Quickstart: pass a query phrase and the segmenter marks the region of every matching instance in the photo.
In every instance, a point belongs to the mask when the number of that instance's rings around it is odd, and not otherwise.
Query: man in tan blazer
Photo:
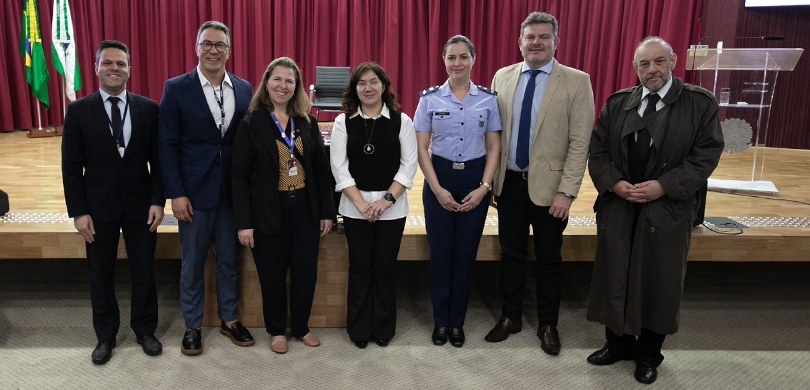
[[[594,119],[593,92],[588,74],[560,64],[553,57],[559,41],[557,19],[550,14],[533,12],[522,23],[518,42],[524,61],[500,69],[493,78],[492,89],[496,91],[503,127],[500,166],[493,183],[499,219],[499,239],[502,250],[501,281],[502,315],[498,322],[485,338],[489,342],[499,342],[521,330],[523,291],[525,280],[529,228],[531,224],[537,263],[537,289],[538,333],[543,351],[556,356],[561,349],[557,330],[562,266],[561,248],[563,231],[567,224],[569,209],[580,188],[587,160],[589,142]]]

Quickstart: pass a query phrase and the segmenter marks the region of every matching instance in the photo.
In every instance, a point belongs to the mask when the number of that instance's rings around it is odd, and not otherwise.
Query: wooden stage
[[[707,196],[706,217],[726,217],[749,227],[741,229],[698,226],[694,231],[689,261],[810,261],[810,181],[807,174],[810,169],[810,151],[802,150],[761,148],[758,153],[765,156],[765,179],[772,180],[780,192],[776,195],[749,195],[711,192]],[[60,159],[60,137],[28,138],[24,132],[0,133],[0,188],[9,194],[11,211],[0,219],[0,259],[57,258],[84,258],[84,243],[67,217],[62,190]],[[318,281],[311,325],[319,327],[338,327],[345,325],[345,298],[348,263],[346,242],[341,231],[333,232],[321,241]],[[566,261],[592,261],[595,248],[595,225],[592,208],[596,194],[586,172],[579,196],[572,206],[570,222],[565,234],[563,256]],[[416,186],[407,193],[411,209],[399,256],[399,260],[426,260],[428,255],[421,200],[422,183],[421,172],[417,172]],[[242,254],[242,303],[240,316],[247,326],[262,326],[261,303],[257,279],[250,252],[245,250]],[[750,150],[742,153],[724,154],[713,178],[745,180],[751,177],[752,159]],[[490,209],[477,260],[490,261],[500,259],[497,231],[497,215],[494,209]],[[176,225],[164,225],[159,228],[157,259],[179,259],[180,251]],[[218,326],[214,299],[207,295],[205,324]],[[207,280],[206,291],[213,292],[213,280]],[[119,257],[124,258],[123,248],[119,248]],[[171,215],[170,207],[167,203],[166,214]]]

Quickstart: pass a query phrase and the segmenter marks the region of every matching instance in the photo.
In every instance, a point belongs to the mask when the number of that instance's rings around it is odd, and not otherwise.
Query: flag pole
[[[40,131],[43,130],[42,125],[40,109],[40,103],[38,99],[34,99],[36,100],[37,114],[38,124],[38,128]]]
[[[63,119],[66,112],[66,98],[67,86],[66,81],[67,83],[66,77],[62,77],[62,81],[61,85],[64,89],[61,94],[61,98],[63,106]]]

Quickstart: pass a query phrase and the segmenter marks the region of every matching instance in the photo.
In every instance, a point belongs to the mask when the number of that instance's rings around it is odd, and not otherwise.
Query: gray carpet
[[[541,352],[535,332],[537,324],[533,290],[534,280],[530,276],[523,330],[502,343],[487,343],[482,339],[499,315],[497,263],[478,263],[465,330],[469,339],[463,348],[433,346],[430,341],[432,326],[426,262],[399,262],[398,267],[398,333],[390,345],[384,349],[373,344],[363,351],[353,346],[343,329],[313,329],[323,341],[319,348],[310,348],[293,339],[287,355],[276,355],[269,350],[270,336],[262,329],[252,329],[257,345],[246,348],[236,347],[215,328],[203,329],[205,352],[197,357],[182,356],[179,346],[184,327],[177,300],[178,261],[157,262],[161,321],[156,334],[164,343],[164,354],[153,358],[143,354],[128,326],[129,284],[125,266],[122,262],[117,274],[123,323],[112,359],[106,366],[94,366],[89,359],[94,343],[85,263],[78,260],[23,260],[0,262],[0,389],[183,389],[187,388],[408,389],[611,389],[644,388],[632,378],[634,362],[622,362],[606,367],[589,366],[584,359],[603,344],[603,327],[584,321],[591,263],[566,263],[559,330],[564,348],[559,357],[551,357]],[[810,389],[810,263],[691,263],[689,271],[679,333],[668,338],[664,345],[665,361],[659,369],[659,380],[651,387],[671,389]]]

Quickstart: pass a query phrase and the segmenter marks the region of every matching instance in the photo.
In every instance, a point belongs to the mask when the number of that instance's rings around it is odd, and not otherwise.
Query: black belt
[[[446,166],[451,168],[455,170],[476,169],[483,168],[485,164],[486,160],[485,156],[463,162],[456,162],[442,157],[437,155],[432,155],[431,159],[434,166]]]
[[[505,177],[519,178],[523,180],[528,180],[528,171],[517,171],[507,170],[506,173]]]

